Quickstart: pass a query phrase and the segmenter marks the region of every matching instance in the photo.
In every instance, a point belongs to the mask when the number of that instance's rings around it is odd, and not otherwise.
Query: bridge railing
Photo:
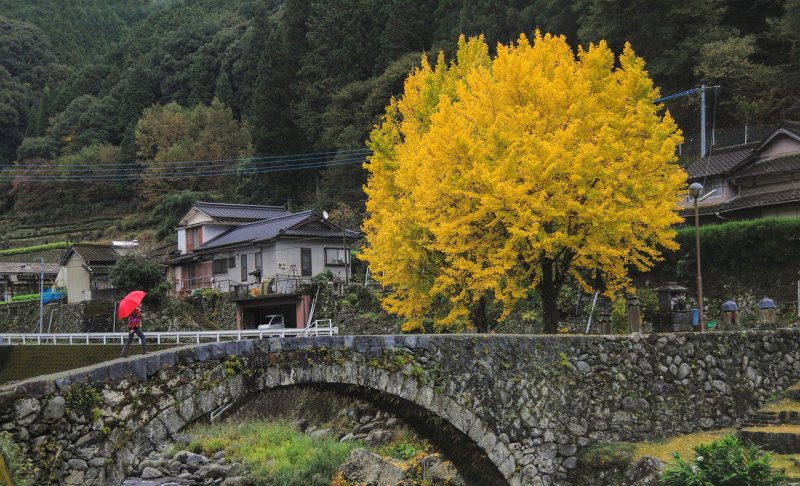
[[[146,342],[154,344],[187,344],[216,342],[249,339],[259,339],[273,337],[303,337],[330,336],[338,334],[338,327],[332,326],[329,321],[327,326],[321,325],[306,329],[236,330],[206,331],[154,332],[145,333]],[[14,333],[0,334],[0,345],[50,345],[123,344],[128,336],[127,332],[118,333],[59,333],[55,334],[21,333]]]

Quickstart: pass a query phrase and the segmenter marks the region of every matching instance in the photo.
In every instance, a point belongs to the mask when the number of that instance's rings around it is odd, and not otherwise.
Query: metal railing
[[[260,339],[274,337],[305,337],[330,336],[338,334],[338,327],[332,326],[330,320],[313,322],[312,327],[296,329],[244,330],[157,332],[149,332],[145,334],[146,343],[155,344],[193,344],[250,339]],[[23,333],[14,333],[0,334],[0,345],[50,345],[123,344],[128,336],[127,332],[118,333],[63,333],[53,334]],[[317,325],[322,322],[328,325]]]
[[[336,329],[338,335],[338,327],[333,328],[331,319],[322,319],[313,321],[310,325],[303,329],[303,337],[317,336],[319,331],[323,331],[323,335],[329,335],[324,333],[324,329]]]

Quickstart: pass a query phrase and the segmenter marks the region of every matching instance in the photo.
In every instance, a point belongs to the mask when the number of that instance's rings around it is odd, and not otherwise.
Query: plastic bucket
[[[699,309],[693,307],[692,312],[692,326],[699,326]]]

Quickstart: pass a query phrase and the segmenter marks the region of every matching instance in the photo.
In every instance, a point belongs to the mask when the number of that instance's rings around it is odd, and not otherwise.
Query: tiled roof
[[[203,202],[198,202],[193,206],[214,219],[229,221],[255,221],[271,219],[292,214],[281,206],[269,206]]]
[[[74,252],[78,254],[88,263],[113,263],[122,256],[114,250],[110,245],[101,245],[81,244],[79,245],[73,245],[65,257],[65,260]]]
[[[205,250],[229,245],[245,243],[252,243],[269,240],[281,234],[281,231],[290,228],[309,217],[312,213],[311,211],[306,211],[285,216],[243,225],[232,229],[202,244],[200,250]]]
[[[753,207],[766,206],[791,202],[795,202],[800,201],[800,187],[770,192],[765,192],[742,196],[736,198],[723,205],[720,212],[728,212],[734,210],[743,209]]]
[[[724,204],[716,204],[714,205],[703,205],[698,207],[698,215],[702,216],[714,214],[720,211]],[[694,216],[694,205],[682,209],[679,213],[679,215],[685,218],[692,217]]]
[[[5,262],[0,262],[0,274],[39,274],[41,270],[41,264],[37,262],[29,263]],[[56,263],[44,263],[44,273],[54,275],[58,273],[60,268],[60,265]]]
[[[706,158],[701,158],[694,162],[686,169],[690,180],[710,176],[721,175],[729,172],[754,153],[754,149],[761,143],[759,141],[751,143],[728,147],[715,150],[713,148],[711,154]]]
[[[320,229],[298,228],[300,229],[288,229],[281,233],[283,236],[304,237],[322,237],[341,238],[344,236],[340,230],[333,230],[328,228]],[[351,240],[359,237],[360,233],[346,229],[346,238],[351,239]]]
[[[737,179],[741,177],[754,177],[769,174],[800,171],[800,153],[792,153],[763,159],[756,160],[743,170],[737,172],[735,176]]]

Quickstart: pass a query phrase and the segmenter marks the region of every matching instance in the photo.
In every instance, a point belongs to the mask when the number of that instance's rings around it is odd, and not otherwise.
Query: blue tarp
[[[62,292],[51,290],[46,290],[42,295],[42,300],[46,305],[46,303],[59,301],[64,298],[64,294]]]

